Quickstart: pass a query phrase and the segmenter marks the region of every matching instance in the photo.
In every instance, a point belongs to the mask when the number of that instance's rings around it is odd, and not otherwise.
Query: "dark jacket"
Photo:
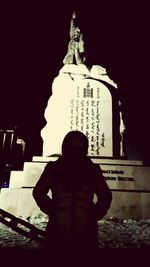
[[[95,225],[97,221],[103,218],[110,206],[112,199],[112,194],[102,174],[100,167],[94,164],[88,157],[78,158],[76,159],[60,157],[57,161],[48,163],[43,172],[33,191],[33,196],[40,209],[49,216],[49,221],[47,231],[50,229],[57,229],[63,235],[69,236],[82,234],[86,228],[86,234]],[[97,197],[97,203],[93,204],[94,193]],[[52,200],[47,194],[50,189],[52,192]]]

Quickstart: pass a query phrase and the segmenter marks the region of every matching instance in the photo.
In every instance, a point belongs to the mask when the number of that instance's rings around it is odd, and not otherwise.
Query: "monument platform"
[[[95,164],[99,164],[101,168],[106,181],[112,192],[113,196],[113,200],[110,208],[105,218],[114,217],[122,219],[146,219],[150,218],[150,167],[144,167],[141,161],[131,160],[91,158]],[[51,157],[33,157],[32,162],[25,162],[24,165],[23,171],[12,171],[10,179],[9,188],[2,188],[0,194],[0,208],[5,210],[15,215],[15,216],[27,218],[28,217],[46,216],[37,206],[32,196],[32,191],[35,185],[43,171],[48,161],[56,161],[58,157],[53,156]],[[96,196],[94,196],[94,202],[97,202]],[[51,191],[48,192],[49,196],[51,196]]]

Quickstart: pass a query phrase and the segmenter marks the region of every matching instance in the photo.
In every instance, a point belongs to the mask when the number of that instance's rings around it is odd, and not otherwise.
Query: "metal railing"
[[[15,217],[15,216],[4,210],[0,209],[0,222],[11,228],[13,230],[21,235],[25,236],[26,237],[40,242],[44,242],[45,235],[45,231],[39,229],[33,225],[28,222],[23,220],[23,219]]]

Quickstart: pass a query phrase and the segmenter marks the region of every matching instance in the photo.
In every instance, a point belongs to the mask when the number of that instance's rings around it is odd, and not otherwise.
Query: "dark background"
[[[142,0],[142,2],[128,3],[120,0],[120,4],[110,1],[105,3],[90,1],[84,2],[80,1],[80,4],[64,3],[52,2],[48,4],[41,3],[21,2],[13,2],[7,2],[1,9],[2,15],[1,30],[1,78],[0,101],[0,129],[8,129],[17,126],[20,137],[25,139],[27,146],[27,159],[30,159],[32,155],[41,155],[42,151],[42,141],[40,137],[40,130],[45,126],[44,112],[48,99],[51,93],[51,83],[58,73],[60,68],[63,66],[62,62],[67,50],[67,45],[69,38],[69,28],[70,18],[73,10],[76,9],[80,26],[83,31],[87,45],[89,61],[93,64],[99,64],[107,69],[109,75],[118,85],[122,96],[127,132],[128,157],[131,159],[142,159],[146,164],[150,164],[149,155],[150,141],[149,118],[150,111],[149,94],[149,46],[148,42],[149,28],[149,21],[148,8]]]

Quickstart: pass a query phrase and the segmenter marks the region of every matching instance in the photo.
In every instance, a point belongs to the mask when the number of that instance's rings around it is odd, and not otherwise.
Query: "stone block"
[[[91,158],[92,162],[96,164],[118,165],[143,165],[142,161],[138,160],[129,160],[117,159],[119,160],[115,159],[109,159],[95,158]],[[33,156],[32,161],[35,162],[45,162],[54,161],[58,159],[58,156],[46,156],[48,157],[40,156]]]
[[[23,188],[19,190],[18,207],[17,212],[17,216],[25,218],[30,217],[34,218],[40,216],[46,216],[40,209],[37,205],[32,195],[33,189],[34,188]],[[47,194],[51,197],[51,191]]]
[[[21,188],[23,185],[23,171],[11,171],[9,186],[9,188]]]
[[[106,165],[101,165],[101,167],[103,174],[106,178],[107,184],[109,185],[110,189],[121,190],[135,190],[146,191],[150,191],[150,178],[149,180],[150,174],[150,167],[138,166],[132,166]]]
[[[146,192],[126,192],[116,191],[118,192],[113,191],[113,198],[110,209],[109,208],[107,215],[103,218],[115,217],[121,219],[150,219],[150,193]],[[0,195],[0,208],[18,217],[26,218],[29,217],[34,218],[40,216],[46,216],[39,208],[36,203],[32,195],[33,188],[24,188],[20,189],[12,188],[2,188]],[[94,202],[98,201],[97,200],[96,196],[94,196]],[[51,191],[47,194],[51,197]]]
[[[136,166],[128,165],[130,166],[122,165],[116,165],[100,164],[100,166],[110,189],[121,190],[141,190],[150,191],[150,167],[139,166],[135,165]],[[24,164],[23,181],[23,187],[34,187],[39,178],[43,171],[47,163],[45,162],[27,162]]]
[[[106,218],[115,217],[121,219],[149,219],[150,217],[150,193],[134,192],[113,192],[113,198],[110,209],[105,217]]]
[[[43,171],[47,163],[39,163],[25,162],[24,166],[23,177],[23,187],[34,187],[39,178]]]
[[[124,219],[149,219],[150,217],[150,193],[124,192],[113,192],[113,198],[111,206],[107,214],[104,218],[117,217],[115,218]],[[40,216],[46,216],[38,207],[35,202],[32,196],[32,189],[30,188],[31,189],[23,188],[25,189],[20,189],[19,194],[19,199],[18,203],[17,216],[26,218],[28,217],[32,217],[32,218]],[[51,192],[49,192],[49,196],[51,196]],[[96,201],[96,196],[94,201],[95,203]]]
[[[21,189],[13,188],[3,188],[2,190],[1,188],[0,197],[0,208],[16,216],[17,214],[18,204],[19,194],[19,190]]]
[[[142,187],[143,192],[145,189],[145,191],[149,190],[150,192],[150,167],[134,167],[133,170],[133,176],[135,177],[136,183],[136,187],[137,191],[139,188],[139,191]]]
[[[141,193],[141,200],[142,214],[142,218],[145,219],[150,219],[150,193]]]

